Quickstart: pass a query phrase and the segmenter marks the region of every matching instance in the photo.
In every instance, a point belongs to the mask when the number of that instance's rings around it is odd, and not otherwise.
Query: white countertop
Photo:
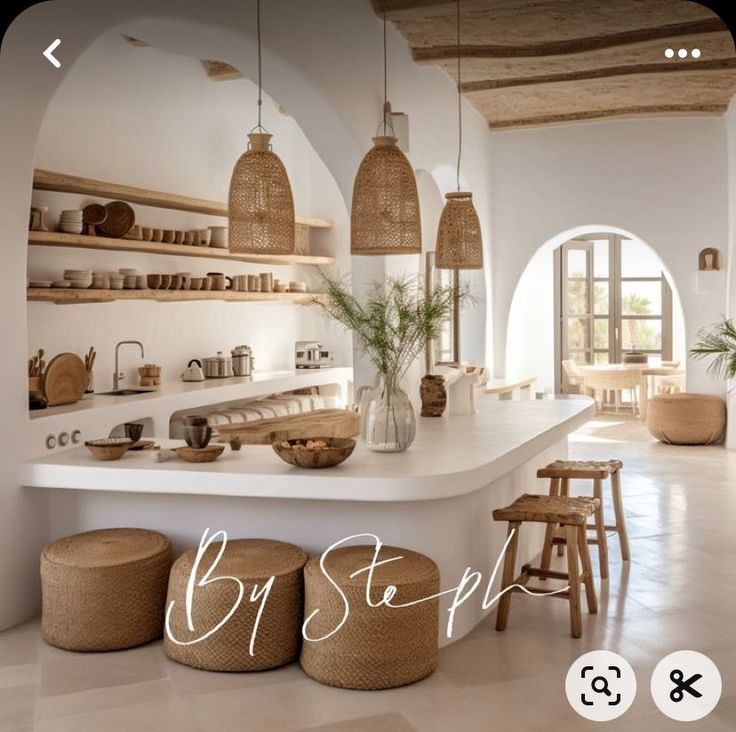
[[[86,448],[80,447],[20,464],[20,483],[30,487],[72,489],[136,493],[179,494],[377,502],[432,500],[470,493],[507,474],[545,449],[559,442],[594,416],[594,402],[587,398],[565,398],[546,400],[497,401],[478,395],[479,414],[435,419],[418,417],[417,437],[410,449],[399,454],[380,454],[369,451],[359,442],[352,456],[340,466],[323,470],[297,469],[282,462],[268,446],[244,446],[238,453],[227,449],[215,463],[190,464],[177,459],[155,464],[148,452],[129,452],[120,461],[100,462],[94,460]],[[159,440],[160,445],[173,444],[166,440]]]

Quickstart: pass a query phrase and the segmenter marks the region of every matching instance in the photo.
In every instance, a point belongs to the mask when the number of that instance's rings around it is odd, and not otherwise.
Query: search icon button
[[[592,690],[598,693],[602,693],[610,697],[612,693],[609,688],[609,684],[607,679],[603,676],[597,676],[591,681],[591,686]]]

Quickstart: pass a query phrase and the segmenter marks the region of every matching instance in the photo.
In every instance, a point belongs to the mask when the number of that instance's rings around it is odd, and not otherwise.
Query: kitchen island
[[[205,528],[226,530],[230,538],[265,537],[298,543],[315,554],[347,536],[364,533],[376,534],[384,543],[424,552],[439,564],[443,590],[457,586],[467,567],[484,575],[477,591],[456,613],[453,641],[470,631],[485,615],[481,602],[485,587],[505,539],[506,526],[492,522],[492,509],[510,502],[523,492],[543,492],[548,486],[535,478],[537,468],[555,459],[567,457],[567,437],[594,414],[594,402],[587,398],[562,398],[550,400],[500,401],[480,399],[476,415],[418,418],[417,439],[406,453],[374,454],[359,444],[350,460],[335,468],[319,471],[298,470],[280,461],[269,446],[245,446],[239,453],[228,450],[213,464],[191,464],[176,460],[156,464],[147,452],[129,452],[120,461],[95,462],[85,447],[76,448],[20,464],[21,482],[30,489],[52,489],[50,510],[52,538],[94,528],[131,525],[167,532],[178,550],[197,544]],[[520,556],[525,562],[541,549],[541,531],[527,530],[521,535]],[[445,613],[441,615],[441,643],[450,642],[444,633]]]

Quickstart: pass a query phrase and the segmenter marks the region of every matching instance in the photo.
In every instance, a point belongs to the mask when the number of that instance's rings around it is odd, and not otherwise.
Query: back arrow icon
[[[61,68],[61,63],[58,59],[54,57],[53,52],[61,44],[61,40],[57,38],[43,51],[43,56],[56,68]]]

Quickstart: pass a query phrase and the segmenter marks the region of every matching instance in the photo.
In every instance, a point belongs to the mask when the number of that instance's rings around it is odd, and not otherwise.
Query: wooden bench
[[[518,390],[522,399],[532,399],[532,386],[536,381],[536,377],[529,377],[520,380],[501,378],[490,378],[486,384],[485,393],[491,395],[497,395],[499,399],[506,400],[512,399],[514,392]]]

